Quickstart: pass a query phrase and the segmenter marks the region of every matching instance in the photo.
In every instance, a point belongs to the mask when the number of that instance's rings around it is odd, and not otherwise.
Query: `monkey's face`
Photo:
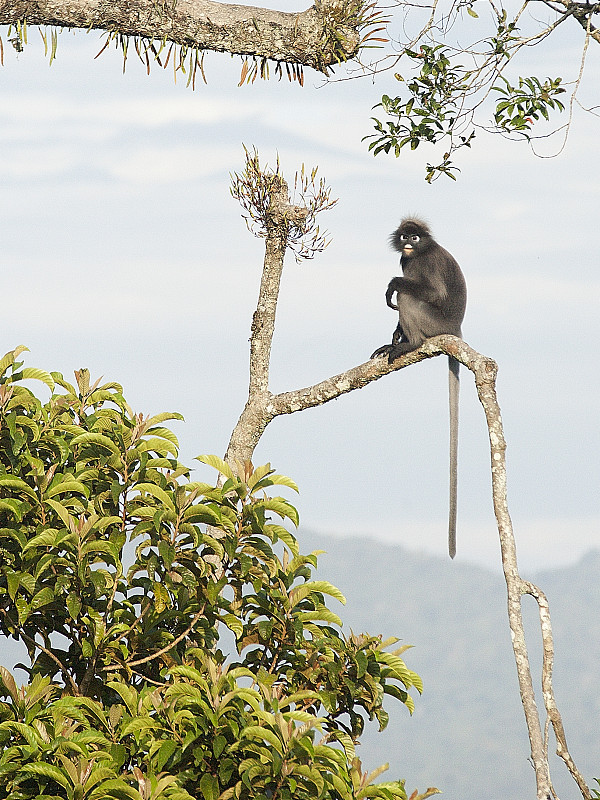
[[[420,235],[413,233],[400,233],[397,238],[397,241],[401,248],[402,256],[411,257],[423,249],[422,238]]]
[[[422,254],[435,243],[426,224],[416,219],[409,219],[405,219],[391,236],[391,243],[394,249],[401,253],[403,257],[410,258]]]

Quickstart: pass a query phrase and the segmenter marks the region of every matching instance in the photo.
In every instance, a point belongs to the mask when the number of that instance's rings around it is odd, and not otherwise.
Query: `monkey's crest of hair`
[[[411,216],[409,217],[403,218],[398,229],[402,231],[402,233],[413,234],[432,237],[431,229],[428,224],[423,220],[415,216]]]

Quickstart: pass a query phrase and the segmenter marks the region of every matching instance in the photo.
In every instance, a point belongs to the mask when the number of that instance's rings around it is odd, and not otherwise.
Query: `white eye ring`
[[[420,236],[416,235],[413,235],[409,238],[411,238],[411,241],[416,242],[420,241]]]
[[[414,235],[402,234],[401,237],[400,237],[402,241],[409,241],[409,240],[416,243],[416,242],[420,241],[420,236],[418,235]]]

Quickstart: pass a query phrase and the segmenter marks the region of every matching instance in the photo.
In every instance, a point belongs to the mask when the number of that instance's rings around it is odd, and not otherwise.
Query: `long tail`
[[[459,369],[460,365],[457,360],[449,356],[449,399],[450,421],[450,486],[449,511],[448,544],[450,557],[454,558],[456,551],[457,491],[458,445],[458,420],[459,398]]]

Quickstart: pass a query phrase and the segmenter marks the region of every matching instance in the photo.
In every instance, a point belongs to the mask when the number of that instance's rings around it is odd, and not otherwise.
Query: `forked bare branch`
[[[268,388],[269,359],[289,225],[285,220],[288,213],[302,218],[302,209],[291,204],[283,176],[274,181],[271,174],[264,178],[269,181],[268,199],[263,202],[265,224],[266,256],[258,303],[253,317],[250,356],[250,389],[247,403],[233,431],[226,454],[229,463],[250,461],[264,430],[275,417],[319,406],[401,369],[442,354],[454,357],[473,373],[479,399],[483,407],[489,433],[493,502],[501,548],[502,563],[507,589],[509,623],[522,703],[530,741],[531,758],[535,771],[538,800],[557,798],[551,783],[546,732],[549,722],[555,734],[558,755],[562,758],[585,800],[589,800],[591,795],[568,750],[562,720],[554,696],[552,681],[554,653],[548,601],[539,588],[521,578],[518,571],[515,539],[507,502],[506,444],[496,390],[497,364],[492,359],[477,352],[461,339],[448,335],[428,339],[419,349],[409,353],[389,364],[387,358],[372,359],[311,386],[273,395]],[[528,593],[538,602],[541,635],[544,653],[541,680],[547,722],[542,726],[536,703],[522,616],[521,597]],[[266,224],[272,216],[278,224]]]

